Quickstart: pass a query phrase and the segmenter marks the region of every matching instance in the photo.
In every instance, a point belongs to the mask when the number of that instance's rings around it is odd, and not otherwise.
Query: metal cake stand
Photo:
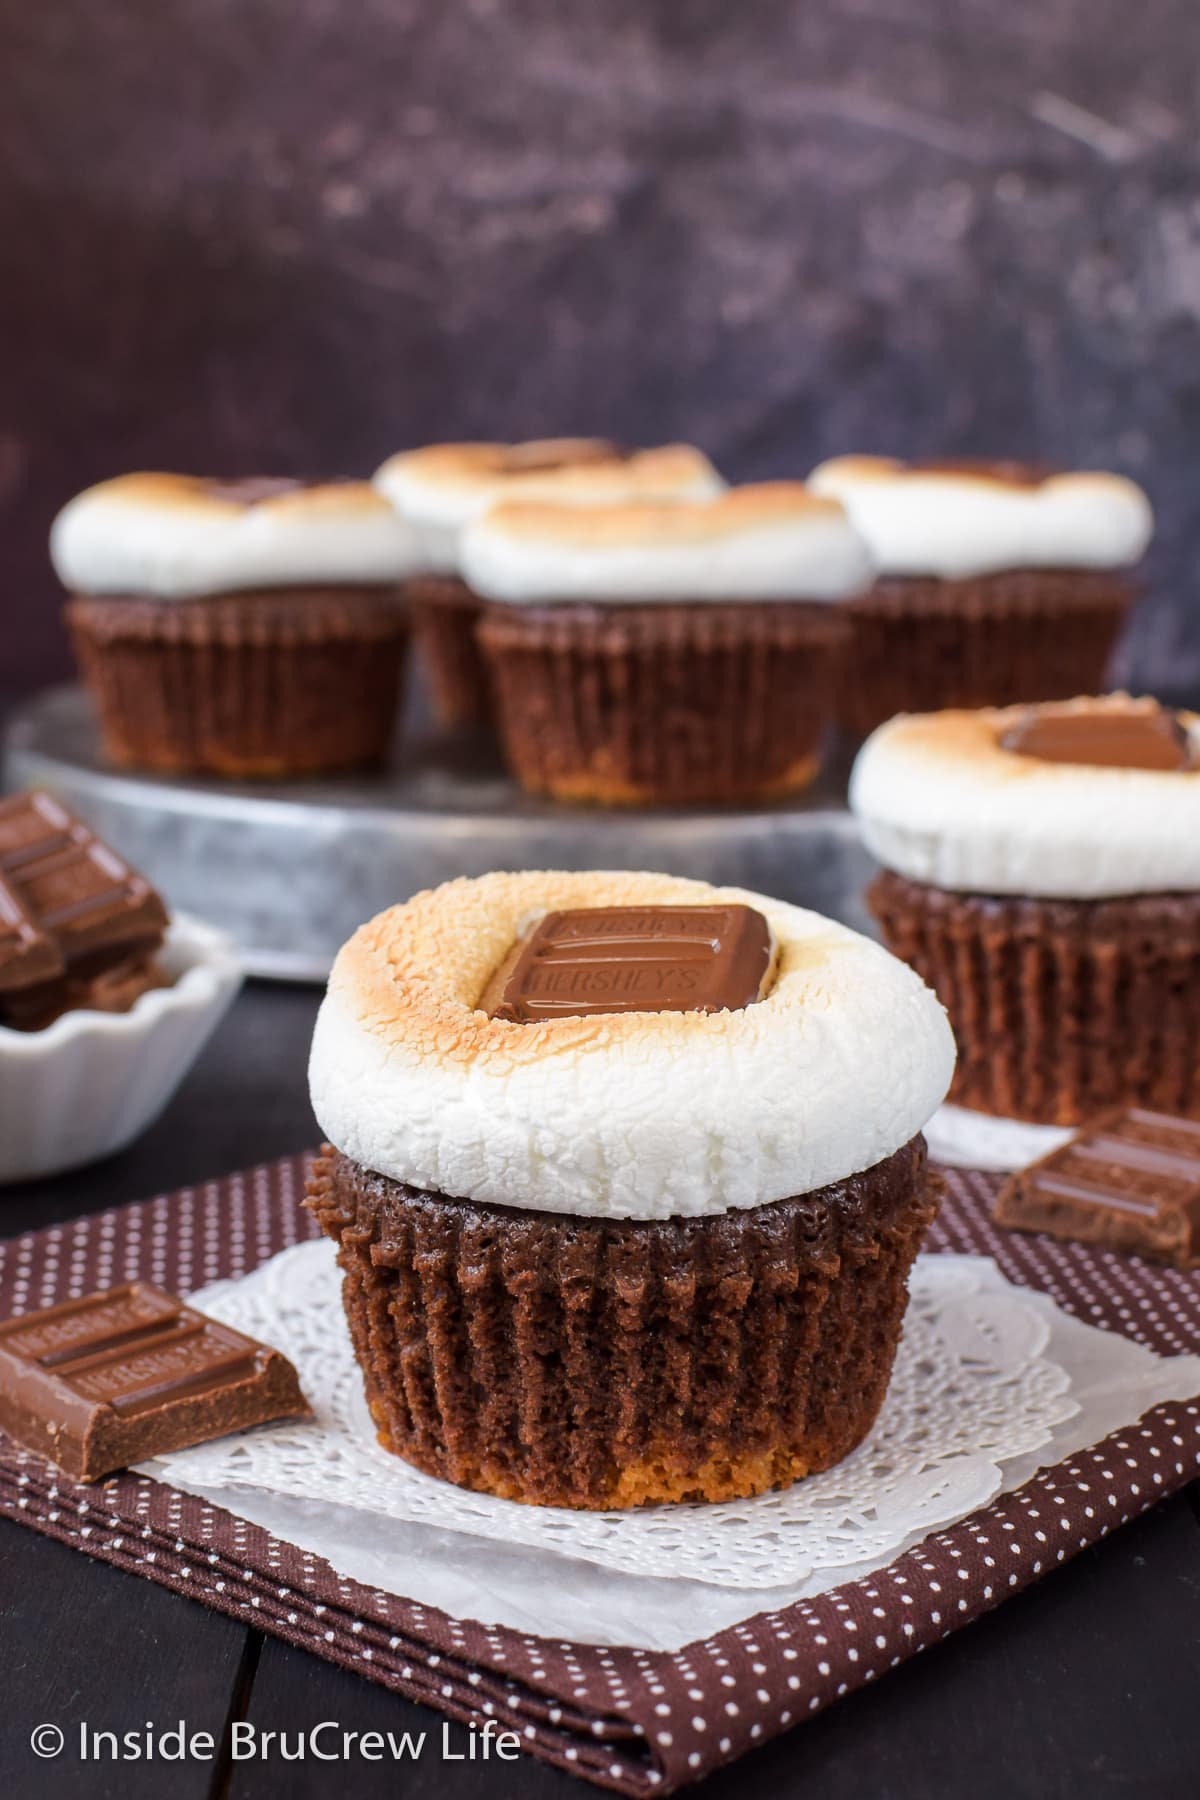
[[[873,867],[844,804],[844,777],[831,773],[800,801],[751,811],[612,811],[568,807],[529,798],[504,774],[488,744],[426,732],[404,742],[389,769],[375,776],[261,785],[137,776],[113,770],[100,753],[90,704],[80,688],[48,690],[10,720],[3,771],[8,789],[40,785],[57,794],[161,888],[170,905],[222,926],[235,937],[250,973],[281,979],[322,980],[339,946],[365,918],[429,885],[502,867],[649,868],[768,892],[870,930],[860,895]]]

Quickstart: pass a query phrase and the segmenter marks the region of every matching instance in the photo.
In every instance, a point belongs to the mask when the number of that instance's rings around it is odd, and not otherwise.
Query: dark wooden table
[[[168,1592],[0,1520],[0,1794],[17,1800],[250,1798],[408,1795],[420,1800],[548,1800],[584,1792],[573,1779],[525,1759],[512,1765],[441,1761],[439,1718],[375,1686]],[[706,1800],[785,1795],[804,1800],[1131,1800],[1194,1800],[1200,1793],[1200,1490],[1195,1486],[946,1643],[705,1784]],[[0,1193],[6,1233],[59,1221],[301,1148],[314,1139],[303,1071],[317,996],[301,988],[252,986],[244,993],[166,1115],[137,1146],[96,1169]],[[427,1729],[429,1746],[416,1764],[267,1761],[80,1764],[77,1749],[80,1722],[111,1731],[185,1723],[222,1741],[235,1717],[291,1735],[332,1719],[349,1731]],[[38,1762],[29,1735],[43,1721],[61,1726],[68,1745],[56,1760]]]

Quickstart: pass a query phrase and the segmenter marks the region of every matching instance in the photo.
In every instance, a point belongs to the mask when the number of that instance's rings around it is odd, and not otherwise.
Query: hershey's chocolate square
[[[15,883],[0,870],[0,995],[51,981],[63,973],[63,957],[53,937],[40,926]]]
[[[282,1354],[193,1309],[149,1283],[135,1282],[0,1324],[0,1427],[23,1445],[54,1462],[78,1481],[90,1481],[154,1455],[280,1417],[308,1413],[294,1367]]]
[[[1098,705],[1094,708],[1063,709],[1052,706],[1034,707],[1001,738],[1001,747],[1017,754],[1049,762],[1094,766],[1183,772],[1195,766],[1195,754],[1191,736],[1178,713],[1153,702],[1120,709]]]
[[[656,906],[585,908],[548,913],[496,971],[479,1005],[493,1017],[517,1023],[533,1023],[549,1019],[629,1012],[695,1011],[707,1013],[744,1007],[758,999],[773,956],[769,929],[763,915],[742,904],[705,906]]]
[[[1200,1122],[1140,1108],[1103,1115],[1057,1150],[1010,1177],[1001,1190],[995,1207],[996,1222],[1014,1229],[1039,1232],[1164,1261],[1182,1269],[1200,1266]]]
[[[35,790],[0,803],[0,872],[38,928],[55,939],[66,966],[93,955],[153,946],[160,941],[168,919],[160,898],[147,882],[80,820],[46,793]]]
[[[146,979],[130,989],[130,1000],[152,982],[148,960],[161,944],[168,919],[164,903],[149,883],[50,794],[33,790],[0,802],[0,1022],[20,1029],[39,1029],[68,1008],[103,1003],[103,993],[93,997],[88,986],[96,977],[145,966]]]

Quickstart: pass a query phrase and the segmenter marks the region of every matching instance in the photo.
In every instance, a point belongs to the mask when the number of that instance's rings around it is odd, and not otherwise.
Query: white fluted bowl
[[[160,960],[172,984],[143,993],[127,1013],[113,1014],[83,1010],[69,1011],[41,1032],[22,1032],[0,1027],[0,1183],[44,1176],[100,1160],[129,1144],[154,1122],[176,1090],[233,999],[243,974],[228,936],[182,913],[171,920]]]

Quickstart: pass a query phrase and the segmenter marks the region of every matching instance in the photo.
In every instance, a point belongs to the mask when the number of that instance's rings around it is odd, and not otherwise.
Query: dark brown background
[[[824,6],[758,0],[76,0],[0,0],[0,603],[6,624],[0,688],[52,677],[66,666],[43,544],[54,508],[78,486],[133,465],[294,472],[369,470],[391,448],[439,435],[599,431],[632,441],[695,437],[736,477],[798,472],[840,448],[1017,454],[1127,469],[1149,485],[1161,515],[1155,601],[1139,623],[1126,671],[1169,692],[1200,684],[1200,609],[1193,593],[1200,545],[1200,223],[1196,99],[1200,23],[1193,0],[840,0]]]

